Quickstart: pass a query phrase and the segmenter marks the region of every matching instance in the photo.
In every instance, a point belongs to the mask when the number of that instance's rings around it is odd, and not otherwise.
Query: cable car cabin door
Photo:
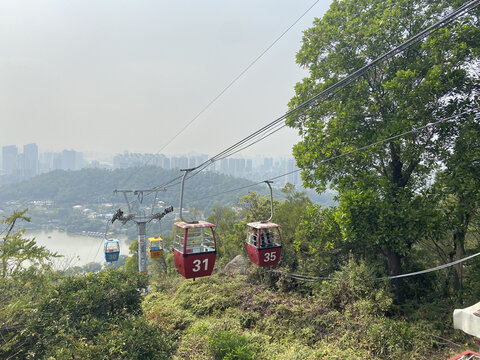
[[[216,258],[216,252],[204,253],[200,253],[184,254],[176,249],[174,249],[174,260],[176,268],[180,275],[187,279],[208,276],[212,274]]]
[[[157,258],[161,258],[163,251],[162,250],[148,249],[148,251],[150,258],[154,259]]]
[[[192,224],[181,222],[175,223],[174,246],[173,250],[174,256],[174,261],[176,268],[180,275],[187,279],[208,276],[212,274],[214,268],[216,257],[216,244],[214,230],[215,225],[204,221],[199,221],[198,223]]]
[[[118,261],[119,253],[107,253],[109,254],[105,254],[106,263],[107,262],[111,262]]]
[[[280,259],[282,248],[279,229],[279,225],[268,222],[263,223],[261,222],[247,224],[248,228],[246,250],[247,248],[247,253],[251,262],[261,267],[268,266],[273,266],[278,264]]]
[[[247,244],[247,251],[250,261],[255,264],[261,267],[277,265],[280,259],[282,247],[281,246],[271,247],[272,248],[259,249],[254,246],[250,244]]]

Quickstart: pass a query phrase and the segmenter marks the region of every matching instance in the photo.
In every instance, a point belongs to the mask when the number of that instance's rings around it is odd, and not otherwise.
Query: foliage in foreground
[[[78,276],[66,276],[51,270],[51,258],[57,255],[37,246],[34,239],[24,239],[24,229],[14,232],[13,230],[16,220],[29,221],[24,212],[16,212],[2,221],[8,229],[0,246],[0,359],[33,359],[170,359],[173,349],[173,343],[158,325],[147,321],[143,315],[141,307],[141,290],[147,286],[146,278],[140,275],[112,268],[95,274],[91,273]]]
[[[0,358],[34,359],[128,359],[137,358],[160,359],[318,359],[325,358],[374,359],[446,358],[454,351],[437,341],[437,336],[453,339],[459,335],[452,332],[447,311],[453,304],[426,302],[424,297],[402,304],[394,303],[389,284],[373,280],[378,270],[351,256],[332,267],[326,265],[330,281],[302,284],[269,269],[251,268],[248,275],[231,276],[218,272],[212,277],[189,281],[162,272],[155,277],[154,290],[144,301],[140,291],[147,286],[146,278],[128,269],[130,261],[122,268],[74,276],[65,276],[49,269],[49,254],[45,254],[27,268],[15,266],[15,259],[27,249],[36,250],[34,240],[22,239],[23,231],[6,233],[4,250],[11,249],[8,242],[14,239],[22,240],[17,251],[3,253],[9,271],[0,279],[2,302],[0,306],[1,326]],[[300,233],[314,238],[319,236],[316,228],[333,214],[329,211],[320,214],[319,219],[295,228],[298,218],[312,218],[314,210],[302,196],[286,189],[287,199],[276,207],[284,229],[284,249],[281,273],[295,268],[309,270],[303,263],[332,263],[320,249],[325,246],[333,250],[338,243],[326,246],[322,237],[305,252],[301,252],[304,244],[295,240]],[[241,231],[234,227],[229,242],[223,243],[223,256],[227,258],[242,246]],[[262,203],[255,193],[246,198],[252,203]],[[431,286],[441,281],[440,277],[424,279]],[[232,214],[219,210],[218,215],[220,222],[224,213],[227,222]],[[254,210],[262,211],[265,206],[255,204]],[[330,233],[337,237],[338,229],[332,228]],[[226,225],[222,231],[226,234],[230,231]]]
[[[89,274],[78,277],[71,276],[59,278],[58,283],[50,294],[46,295],[38,304],[25,323],[21,325],[21,330],[15,334],[10,333],[10,341],[1,348],[0,353],[2,357],[14,356],[20,358],[45,359],[49,358],[60,359],[80,358],[85,359],[130,359],[135,358],[168,359],[172,350],[172,343],[158,325],[147,322],[143,315],[140,307],[141,301],[140,289],[145,286],[145,279],[114,269],[94,274]]]
[[[177,339],[177,349],[173,359],[329,359],[334,358],[357,359],[417,359],[446,358],[459,349],[452,349],[441,344],[435,336],[441,336],[449,328],[444,325],[436,328],[433,323],[419,319],[410,321],[390,314],[394,311],[393,298],[387,284],[370,280],[372,274],[363,262],[357,263],[351,257],[349,262],[333,275],[333,281],[319,283],[310,294],[280,291],[254,280],[256,275],[225,275],[220,273],[208,278],[192,281],[168,278],[158,280],[156,291],[146,297],[143,307],[148,318],[160,325]]]

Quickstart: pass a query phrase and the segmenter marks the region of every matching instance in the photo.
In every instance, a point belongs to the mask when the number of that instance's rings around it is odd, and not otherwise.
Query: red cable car
[[[280,226],[269,221],[273,218],[273,195],[270,183],[273,181],[265,181],[270,188],[271,202],[271,215],[269,219],[265,221],[248,223],[247,234],[247,241],[246,245],[247,253],[251,262],[261,267],[277,265],[280,259],[282,248],[281,241]]]
[[[175,223],[175,229],[173,250],[174,256],[174,262],[178,272],[184,277],[188,279],[206,276],[210,276],[213,270],[216,258],[216,241],[214,231],[215,224],[201,221],[194,223],[190,223],[184,221]]]
[[[173,240],[174,263],[179,274],[188,279],[206,276],[210,276],[213,270],[216,258],[216,242],[214,229],[215,225],[204,221],[198,221],[188,222],[182,216],[184,186],[184,182],[187,174],[194,169],[187,169],[183,175],[181,191],[180,212],[180,216],[181,222],[176,222]]]
[[[251,262],[261,267],[277,265],[280,259],[282,248],[281,243],[280,226],[274,223],[269,222],[256,222],[248,223],[247,238],[247,253]]]

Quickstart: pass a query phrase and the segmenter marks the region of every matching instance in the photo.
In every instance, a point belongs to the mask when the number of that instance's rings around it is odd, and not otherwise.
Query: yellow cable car
[[[163,239],[160,237],[150,237],[149,239],[148,237],[149,243],[149,245],[148,252],[151,258],[159,258],[162,256],[163,252]]]

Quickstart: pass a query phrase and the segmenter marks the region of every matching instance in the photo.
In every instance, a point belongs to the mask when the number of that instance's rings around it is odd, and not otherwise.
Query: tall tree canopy
[[[345,156],[338,156],[387,138],[465,111],[478,107],[480,30],[478,8],[448,25],[438,30],[393,58],[377,65],[352,84],[325,100],[289,117],[288,125],[298,129],[302,139],[293,149],[298,164],[303,170],[302,175],[305,185],[323,191],[328,184],[339,192],[339,207],[343,212],[341,227],[346,240],[358,244],[365,254],[382,253],[388,261],[390,275],[401,272],[401,259],[407,255],[423,227],[418,223],[425,222],[425,202],[419,195],[428,185],[433,171],[440,166],[440,153],[453,150],[458,128],[465,116],[417,131]],[[314,21],[313,27],[304,32],[303,44],[297,56],[297,62],[309,70],[310,75],[295,86],[296,94],[289,104],[292,109],[405,41],[463,3],[462,1],[398,0],[346,0],[334,1],[324,17]]]

